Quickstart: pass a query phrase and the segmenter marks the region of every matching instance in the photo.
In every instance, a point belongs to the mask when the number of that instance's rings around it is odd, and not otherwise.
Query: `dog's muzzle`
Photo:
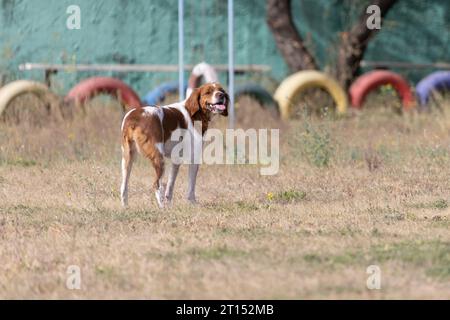
[[[218,102],[214,104],[207,103],[207,109],[212,112],[215,113],[223,113],[226,109],[226,102],[227,101],[223,100]]]

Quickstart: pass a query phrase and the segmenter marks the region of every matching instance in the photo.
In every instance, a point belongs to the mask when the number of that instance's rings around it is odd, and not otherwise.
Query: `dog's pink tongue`
[[[219,110],[225,110],[226,106],[225,108],[225,105],[215,105],[215,108]]]

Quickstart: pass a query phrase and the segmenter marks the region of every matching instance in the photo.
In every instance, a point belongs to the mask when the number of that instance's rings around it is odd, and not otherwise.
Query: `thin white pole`
[[[184,87],[184,0],[178,0],[178,33],[179,37],[178,42],[178,47],[179,55],[178,59],[179,79],[179,94],[180,100],[184,100],[185,96]]]
[[[228,0],[228,81],[229,79],[228,87],[230,99],[229,108],[229,127],[234,129],[235,123],[235,119],[234,96],[234,6],[234,0]]]
[[[103,71],[126,72],[178,72],[179,68],[178,64],[98,64],[57,64],[35,63],[29,63],[19,64],[19,70],[23,71],[32,70],[60,70],[69,72],[78,71]],[[256,72],[261,73],[270,71],[271,67],[267,65],[255,65],[251,64],[249,65],[235,65],[234,68],[235,72],[241,72],[245,73],[252,72]],[[211,66],[217,71],[228,72],[228,64],[212,64]],[[194,65],[190,64],[184,64],[184,70],[189,71],[193,69]],[[439,64],[442,68],[446,68],[443,64]],[[395,66],[401,68],[400,64]],[[428,67],[432,67],[432,64],[429,64]],[[435,68],[439,68],[437,63]],[[450,68],[450,63],[447,68]]]

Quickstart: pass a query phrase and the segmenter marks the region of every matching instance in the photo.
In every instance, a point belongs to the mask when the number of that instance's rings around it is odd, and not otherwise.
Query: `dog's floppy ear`
[[[186,100],[185,107],[188,111],[191,117],[200,109],[200,90],[199,88],[195,88],[192,92],[188,99]]]

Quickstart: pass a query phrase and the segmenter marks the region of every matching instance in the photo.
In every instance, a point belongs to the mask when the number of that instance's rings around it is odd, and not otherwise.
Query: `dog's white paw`
[[[172,206],[172,199],[171,197],[167,197],[166,195],[165,200],[166,207],[167,206],[169,207]]]
[[[155,195],[158,203],[158,205],[160,208],[164,208],[165,204],[164,188],[165,187],[161,185],[158,190],[155,191]]]
[[[198,203],[196,199],[194,198],[188,198],[188,202],[189,200],[190,204],[195,205],[199,204]]]

